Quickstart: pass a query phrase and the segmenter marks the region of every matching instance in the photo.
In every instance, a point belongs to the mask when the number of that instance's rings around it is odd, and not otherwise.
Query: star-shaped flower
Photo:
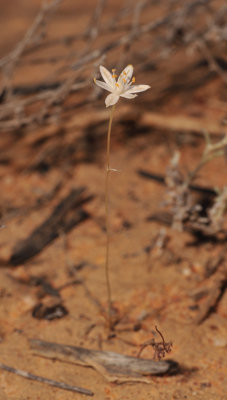
[[[133,65],[128,65],[120,74],[116,81],[117,76],[115,73],[115,69],[112,70],[112,75],[104,66],[100,66],[100,72],[104,81],[105,82],[98,80],[94,79],[94,82],[100,87],[110,92],[112,92],[106,97],[105,101],[106,107],[112,106],[117,103],[120,97],[125,97],[123,98],[131,99],[137,96],[136,92],[137,93],[145,91],[151,87],[148,85],[134,85],[135,81],[134,76],[132,79],[133,71]]]

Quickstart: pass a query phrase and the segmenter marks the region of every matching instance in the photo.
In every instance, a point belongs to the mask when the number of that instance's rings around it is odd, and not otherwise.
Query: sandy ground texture
[[[227,296],[226,215],[223,213],[223,231],[209,236],[185,223],[181,231],[172,227],[172,210],[166,206],[167,190],[165,183],[166,171],[175,152],[179,151],[181,172],[186,176],[199,162],[205,146],[203,131],[209,131],[213,142],[221,140],[226,131],[227,101],[226,84],[218,72],[210,71],[206,62],[200,62],[199,54],[188,55],[181,49],[172,58],[160,61],[160,66],[149,71],[138,68],[137,82],[151,85],[151,90],[130,101],[120,99],[114,117],[111,146],[111,166],[119,171],[110,174],[110,272],[115,324],[114,330],[110,336],[106,317],[107,297],[104,268],[105,260],[105,209],[104,205],[105,151],[109,112],[104,105],[105,93],[99,93],[98,99],[92,83],[83,89],[67,96],[61,116],[48,121],[12,127],[12,120],[3,119],[0,140],[1,217],[0,246],[0,363],[44,377],[91,390],[96,400],[225,400],[227,395]],[[143,347],[141,358],[152,359],[154,355],[154,345],[140,347],[153,338],[156,343],[162,341],[155,327],[162,333],[166,342],[173,342],[171,353],[165,355],[165,360],[171,359],[179,365],[171,374],[147,377],[148,383],[134,382],[128,373],[127,382],[120,384],[109,382],[107,374],[101,374],[92,366],[83,366],[42,356],[29,346],[29,339],[38,339],[96,350],[110,351],[135,357]],[[75,393],[30,380],[0,369],[0,400],[66,400],[86,398],[83,394]],[[36,16],[41,2],[24,0],[9,2],[1,0],[1,36],[0,51],[2,58],[14,48]],[[96,1],[84,2],[67,0],[61,4],[49,24],[48,34],[51,39],[81,33],[90,21],[90,11],[95,8]],[[45,47],[16,65],[12,87],[30,86],[44,81],[56,63],[55,54],[66,56],[65,48]],[[226,184],[226,157],[222,155],[203,166],[194,183],[200,189],[192,191],[192,202],[203,204],[203,210],[211,204],[215,195],[214,188],[222,190]],[[104,19],[116,13],[122,2],[111,0],[104,14]],[[154,5],[154,16],[144,14],[147,21],[162,12],[166,5]],[[117,50],[102,61],[108,66],[117,59]],[[8,100],[16,110],[19,93]],[[41,62],[46,56],[53,57],[52,62]],[[37,104],[26,111],[29,117],[34,110]],[[225,2],[214,2],[213,7],[221,7]],[[96,41],[102,46],[104,42],[102,37]]]

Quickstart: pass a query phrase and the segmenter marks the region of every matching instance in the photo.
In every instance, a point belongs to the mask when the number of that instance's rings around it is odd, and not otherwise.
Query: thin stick
[[[52,386],[71,391],[83,394],[90,396],[92,396],[95,394],[91,391],[80,387],[74,386],[69,385],[63,382],[60,382],[32,374],[26,371],[20,370],[4,364],[0,363],[0,368],[4,370],[25,378],[47,384]]]
[[[110,237],[110,233],[109,210],[109,175],[111,170],[110,165],[110,141],[112,124],[113,116],[115,108],[115,104],[111,109],[107,137],[106,160],[106,166],[105,189],[105,210],[106,232],[106,249],[105,270],[105,274],[107,291],[108,303],[108,318],[109,328],[111,331],[113,327],[112,324],[111,312],[112,304],[112,300],[110,280],[109,273],[109,259]]]

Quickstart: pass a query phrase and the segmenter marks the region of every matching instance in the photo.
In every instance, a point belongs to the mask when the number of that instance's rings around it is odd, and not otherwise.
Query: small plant
[[[219,141],[215,143],[211,143],[209,135],[205,134],[206,145],[200,160],[194,169],[185,176],[182,173],[179,166],[179,161],[180,155],[177,151],[172,159],[170,167],[167,170],[166,176],[167,192],[167,200],[165,204],[171,207],[173,215],[173,228],[181,231],[186,224],[195,231],[200,232],[206,235],[214,235],[222,231],[222,227],[224,220],[223,216],[227,208],[227,185],[221,190],[216,190],[216,195],[210,207],[205,211],[200,203],[194,204],[193,198],[190,190],[193,188],[193,183],[196,179],[201,169],[209,162],[218,157],[225,155],[227,144],[227,134]]]
[[[112,69],[112,75],[104,66],[100,66],[100,72],[104,81],[101,81],[94,78],[95,84],[104,89],[110,92],[110,93],[105,100],[106,107],[111,107],[107,137],[106,160],[105,194],[105,210],[106,232],[106,247],[105,270],[106,285],[107,289],[108,303],[108,321],[109,329],[113,331],[114,323],[112,317],[112,298],[110,281],[109,270],[109,260],[110,256],[109,252],[110,244],[110,233],[109,210],[109,175],[111,171],[115,171],[117,170],[110,167],[110,141],[113,117],[116,104],[121,97],[132,99],[136,97],[137,93],[145,91],[151,87],[148,85],[134,85],[135,79],[133,76],[133,65],[128,65],[121,73],[118,78],[115,69]]]
[[[138,359],[140,357],[142,352],[146,347],[151,346],[153,347],[154,351],[153,359],[156,360],[160,361],[161,359],[165,358],[166,354],[168,354],[171,352],[173,344],[171,343],[173,342],[166,342],[163,335],[160,331],[156,325],[155,328],[155,329],[161,338],[161,341],[159,342],[155,342],[155,340],[153,337],[152,339],[147,341],[140,346],[140,349],[137,355]]]

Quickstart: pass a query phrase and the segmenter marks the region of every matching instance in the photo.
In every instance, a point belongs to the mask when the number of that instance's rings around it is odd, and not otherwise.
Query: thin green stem
[[[108,129],[107,137],[106,160],[106,166],[105,189],[105,210],[106,232],[106,247],[105,270],[105,274],[107,291],[108,305],[108,321],[110,330],[112,330],[112,300],[110,280],[109,272],[110,244],[110,238],[109,203],[109,177],[111,169],[110,166],[110,141],[112,124],[115,107],[115,105],[113,105],[111,110]]]

